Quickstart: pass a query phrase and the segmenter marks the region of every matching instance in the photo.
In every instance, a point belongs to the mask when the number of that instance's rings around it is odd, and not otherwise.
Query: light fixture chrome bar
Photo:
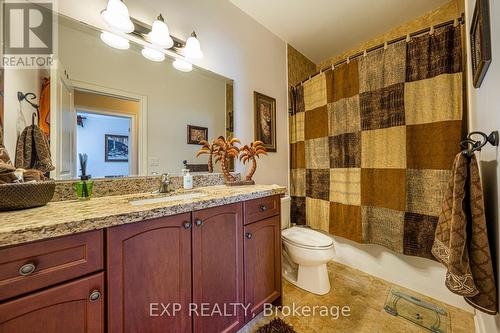
[[[134,23],[135,29],[131,34],[149,43],[148,33],[151,31],[152,27],[148,24],[140,21],[132,17],[131,18],[132,22]],[[182,55],[181,50],[186,44],[186,42],[174,36],[170,35],[174,42],[174,45],[168,50],[173,52],[180,56],[184,56]]]

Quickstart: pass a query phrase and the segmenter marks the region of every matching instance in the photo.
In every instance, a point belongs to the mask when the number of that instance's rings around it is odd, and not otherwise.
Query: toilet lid
[[[312,229],[301,227],[293,227],[282,231],[282,235],[284,239],[296,244],[308,247],[330,247],[333,243],[333,239],[330,237],[320,232],[316,231]]]

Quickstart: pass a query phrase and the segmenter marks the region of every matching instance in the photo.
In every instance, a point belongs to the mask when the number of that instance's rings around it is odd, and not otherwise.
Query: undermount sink
[[[165,196],[142,199],[129,201],[133,206],[137,206],[150,204],[165,203],[174,201],[194,199],[203,197],[208,196],[208,194],[199,192],[195,192],[191,193],[186,193],[176,194]]]

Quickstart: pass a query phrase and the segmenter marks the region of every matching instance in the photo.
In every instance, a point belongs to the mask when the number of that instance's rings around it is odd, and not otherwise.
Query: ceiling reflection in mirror
[[[171,58],[164,58],[156,53],[130,41],[128,50],[121,40],[121,49],[113,48],[105,43],[107,37],[102,35],[102,31],[63,16],[58,16],[56,45],[53,64],[50,68],[38,69],[6,68],[0,71],[0,88],[3,92],[0,110],[0,123],[3,133],[3,143],[16,166],[22,168],[33,167],[28,159],[22,160],[27,151],[19,153],[32,137],[23,135],[32,124],[38,125],[40,132],[46,137],[53,167],[49,177],[56,179],[77,179],[81,174],[78,155],[87,155],[86,172],[94,178],[111,178],[168,173],[177,174],[185,167],[184,160],[196,171],[204,171],[208,158],[205,154],[196,159],[196,153],[200,148],[199,141],[206,139],[211,140],[232,130],[232,80],[195,66],[189,73],[176,69]]]

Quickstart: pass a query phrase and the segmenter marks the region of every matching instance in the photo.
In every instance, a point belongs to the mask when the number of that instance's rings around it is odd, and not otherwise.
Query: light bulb
[[[154,44],[162,48],[170,49],[174,44],[172,39],[169,34],[169,30],[161,14],[160,14],[157,20],[153,22],[152,29],[148,36],[150,41]]]
[[[194,69],[193,68],[192,64],[184,60],[180,59],[176,59],[173,63],[173,67],[178,70],[184,72],[190,72]]]
[[[117,49],[124,50],[129,49],[130,45],[128,39],[106,31],[103,31],[100,36],[101,40],[109,46],[114,48]]]
[[[203,53],[201,50],[200,44],[196,34],[193,30],[193,32],[186,42],[186,44],[183,51],[185,56],[188,58],[193,59],[199,59],[203,58]]]
[[[101,12],[101,16],[104,21],[109,27],[117,30],[121,32],[128,33],[133,32],[135,27],[130,18],[128,9],[126,5],[120,0],[109,0],[106,9]]]
[[[165,60],[165,54],[162,52],[158,50],[148,47],[144,47],[141,53],[147,59],[151,61],[157,62],[161,62]]]

